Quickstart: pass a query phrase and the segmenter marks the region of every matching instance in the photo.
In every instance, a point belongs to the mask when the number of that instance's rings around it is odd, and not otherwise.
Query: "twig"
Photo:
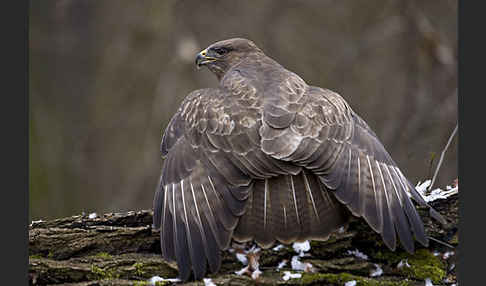
[[[451,135],[445,147],[442,152],[436,169],[431,183],[428,189],[429,192],[432,188],[437,176],[439,170],[443,160],[445,153],[449,147],[452,140],[457,131],[458,127],[457,123],[456,126]]]
[[[455,249],[455,247],[447,243],[433,237],[429,236],[428,237],[429,239],[434,241],[438,243],[443,245],[452,249]]]

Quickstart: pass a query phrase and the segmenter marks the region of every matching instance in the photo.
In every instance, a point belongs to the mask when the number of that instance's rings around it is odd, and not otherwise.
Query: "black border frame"
[[[9,285],[28,285],[28,214],[29,210],[28,205],[28,169],[29,151],[28,147],[29,97],[28,73],[29,69],[28,29],[29,21],[29,0],[4,2],[2,13],[2,28],[4,36],[2,40],[2,68],[4,72],[2,83],[2,110],[0,118],[3,126],[2,133],[3,156],[2,164],[4,168],[2,179],[3,208],[1,212],[4,224],[2,228],[2,256],[5,266],[1,267],[2,271],[2,284]]]

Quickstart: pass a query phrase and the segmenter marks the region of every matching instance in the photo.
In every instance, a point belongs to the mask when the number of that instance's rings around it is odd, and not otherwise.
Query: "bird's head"
[[[234,38],[232,39],[224,40],[212,44],[208,47],[197,54],[195,62],[197,67],[205,66],[220,79],[230,68],[250,57],[263,52],[251,41],[241,38]]]

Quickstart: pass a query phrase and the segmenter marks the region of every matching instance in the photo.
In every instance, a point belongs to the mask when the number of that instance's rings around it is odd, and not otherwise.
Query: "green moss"
[[[127,276],[128,277],[136,276],[138,279],[143,278],[147,278],[147,279],[156,275],[164,277],[174,277],[179,273],[174,269],[163,263],[155,262],[136,262],[127,267],[123,267],[123,269],[119,271],[123,277]]]
[[[393,264],[399,263],[402,259],[408,259],[410,255],[408,254],[409,253],[396,251],[394,252],[387,249],[382,249],[384,250],[380,250],[375,253],[371,254],[371,257],[376,258],[374,259],[380,260],[390,265]]]
[[[305,284],[311,284],[319,282],[338,283],[343,284],[348,281],[355,280],[357,280],[354,275],[349,274],[345,273],[340,274],[320,273],[316,273],[312,274],[304,273],[302,276],[302,283]]]
[[[100,277],[104,276],[105,274],[104,270],[101,268],[95,265],[92,265],[91,268],[91,272],[96,275]]]
[[[405,267],[401,268],[401,271],[411,277],[422,280],[429,278],[435,283],[439,283],[446,276],[445,266],[439,257],[433,255],[429,250],[425,249],[418,249],[414,255],[409,256],[408,261],[411,267]]]
[[[403,280],[397,281],[378,279],[367,278],[346,273],[335,274],[331,273],[317,273],[311,274],[305,273],[302,277],[302,284],[306,285],[310,285],[314,284],[316,285],[320,285],[324,283],[329,283],[333,285],[343,285],[347,282],[353,280],[357,282],[355,286],[409,286],[414,285],[413,281]]]
[[[98,257],[104,259],[112,259],[113,257],[113,256],[106,252],[101,252],[95,255],[95,257]]]
[[[446,276],[445,266],[439,257],[435,256],[427,249],[418,249],[413,255],[403,252],[392,252],[387,250],[379,251],[371,255],[374,258],[380,260],[392,267],[394,267],[402,260],[407,259],[407,261],[410,265],[410,267],[404,267],[398,270],[398,272],[410,278],[420,280],[424,280],[429,277],[434,283],[438,283]]]
[[[459,238],[457,232],[451,239],[449,242],[450,244],[454,245],[458,245],[459,241]]]
[[[40,259],[43,257],[41,255],[37,254],[35,255],[31,255],[30,254],[29,259]]]
[[[91,267],[91,272],[101,279],[114,279],[119,278],[120,275],[118,274],[114,271],[106,270],[93,264]]]
[[[145,273],[145,271],[143,269],[143,264],[138,262],[136,263],[135,263],[131,266],[135,268],[135,275],[139,276],[143,276]]]

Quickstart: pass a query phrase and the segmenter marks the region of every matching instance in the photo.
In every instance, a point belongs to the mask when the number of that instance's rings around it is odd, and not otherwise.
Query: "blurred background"
[[[353,109],[369,123],[404,173],[414,184],[432,177],[441,152],[457,122],[457,0],[423,1],[418,0],[332,1],[215,1],[45,0],[30,2],[30,65],[29,69],[30,93],[30,220],[46,219],[92,212],[102,213],[144,209],[150,209],[162,162],[159,150],[162,131],[184,97],[193,90],[217,85],[217,79],[206,69],[196,70],[194,60],[196,53],[216,41],[233,37],[245,37],[251,39],[271,57],[303,78],[307,83],[337,91],[348,101]],[[457,135],[446,154],[435,185],[443,188],[457,178]]]

